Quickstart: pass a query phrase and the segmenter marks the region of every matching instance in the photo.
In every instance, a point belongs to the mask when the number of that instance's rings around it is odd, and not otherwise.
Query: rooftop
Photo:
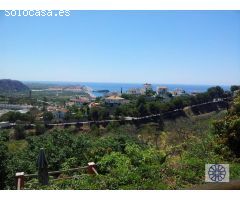
[[[124,100],[124,98],[114,95],[106,98],[107,99],[120,100]]]

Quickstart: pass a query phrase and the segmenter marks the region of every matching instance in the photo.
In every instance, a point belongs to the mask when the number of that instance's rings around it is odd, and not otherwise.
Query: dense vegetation
[[[231,149],[232,153],[232,156],[234,156],[238,158],[240,157],[240,95],[239,95],[234,99],[233,104],[227,115],[222,119],[215,122],[214,125],[215,133],[218,137],[220,141],[220,143],[224,146],[226,146]]]
[[[224,112],[210,114],[193,118],[181,118],[174,121],[165,121],[161,129],[158,124],[143,124],[139,127],[132,125],[109,124],[105,129],[101,128],[95,127],[88,131],[79,131],[79,129],[72,127],[68,129],[57,129],[49,130],[39,136],[35,136],[27,135],[25,140],[16,141],[9,138],[9,130],[1,131],[0,136],[1,144],[0,153],[1,157],[0,161],[1,171],[1,188],[10,189],[15,188],[15,173],[21,171],[28,173],[35,173],[37,169],[36,166],[36,159],[40,148],[45,148],[49,164],[49,170],[67,169],[79,166],[85,166],[88,162],[93,161],[98,164],[97,169],[100,175],[96,176],[87,175],[86,172],[65,173],[61,175],[61,178],[72,176],[72,179],[62,179],[54,181],[52,176],[49,186],[39,186],[37,179],[27,180],[26,188],[29,189],[173,189],[188,188],[204,182],[204,169],[206,163],[231,163],[231,178],[239,178],[240,174],[239,171],[240,167],[237,163],[238,152],[231,150],[231,146],[224,137],[232,137],[227,134],[216,134],[216,127],[220,130],[219,126],[225,114],[225,120],[234,115],[233,124],[237,114],[239,118],[239,96],[235,101],[227,115]],[[235,140],[236,145],[240,144]],[[236,130],[238,134],[239,126]],[[212,123],[214,124],[213,130]]]
[[[50,177],[50,186],[39,186],[37,179],[27,179],[26,189],[172,189],[189,188],[204,182],[205,163],[230,163],[230,178],[240,178],[239,158],[240,154],[240,125],[239,121],[240,113],[240,94],[234,100],[229,111],[219,111],[197,116],[182,117],[175,119],[160,119],[154,122],[145,122],[137,124],[129,124],[121,125],[117,123],[110,123],[105,127],[93,125],[91,129],[76,126],[53,129],[45,126],[43,122],[48,122],[53,120],[53,116],[48,112],[44,112],[42,121],[39,120],[39,110],[31,109],[26,115],[15,112],[10,112],[3,115],[0,120],[5,121],[16,122],[17,126],[13,129],[0,130],[0,189],[15,189],[15,173],[23,171],[28,174],[37,173],[36,161],[40,148],[45,148],[50,171],[67,169],[79,166],[85,166],[91,161],[97,163],[98,176],[90,175],[83,171],[71,173],[67,172],[61,175],[59,180],[54,180]],[[172,98],[168,102],[143,96],[138,97],[126,96],[131,99],[131,103],[114,108],[106,106],[90,109],[85,105],[79,108],[73,106],[69,108],[70,112],[65,116],[67,120],[91,120],[108,119],[112,113],[117,117],[122,116],[143,116],[147,114],[153,114],[171,110],[178,109],[198,103],[210,101],[214,98],[222,98],[230,96],[219,87],[214,87],[203,93],[196,96],[185,96]],[[36,123],[35,129],[29,129],[25,126],[29,123]],[[71,175],[72,179],[63,179]],[[236,92],[236,87],[231,89]]]

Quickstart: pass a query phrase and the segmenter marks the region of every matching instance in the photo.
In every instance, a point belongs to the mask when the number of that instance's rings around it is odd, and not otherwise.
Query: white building
[[[10,104],[0,104],[0,108],[3,109],[18,110],[28,110],[34,107],[30,105],[24,105]]]
[[[86,97],[82,97],[78,96],[75,98],[70,99],[70,102],[74,103],[74,105],[78,106],[82,106],[81,105],[90,103],[90,99]]]
[[[105,99],[107,97],[115,96],[119,96],[121,94],[118,92],[109,92],[104,95]]]
[[[68,111],[65,109],[58,109],[51,111],[55,120],[63,120],[64,119],[66,114]]]
[[[105,98],[105,102],[106,104],[115,105],[119,105],[128,103],[129,101],[121,97],[117,96],[112,96]]]
[[[0,129],[3,128],[7,128],[11,126],[11,123],[7,122],[0,122]]]
[[[141,88],[132,88],[128,90],[127,93],[127,94],[136,95],[143,95],[145,93],[145,89]]]
[[[167,95],[168,89],[166,86],[158,86],[157,89],[156,93],[157,91],[157,95],[162,96],[163,96]]]
[[[152,90],[152,85],[147,83],[146,82],[143,86],[143,87],[145,91],[145,92],[151,90]]]
[[[171,92],[173,96],[179,96],[186,95],[186,91],[180,88],[179,88],[175,89],[175,90]]]

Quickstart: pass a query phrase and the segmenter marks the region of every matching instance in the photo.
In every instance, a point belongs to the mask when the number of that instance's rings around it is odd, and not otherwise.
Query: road
[[[176,112],[183,111],[184,109],[184,108],[182,109],[176,109],[172,111],[168,111],[163,113],[155,114],[139,117],[134,117],[128,116],[123,118],[119,117],[121,119],[112,119],[96,121],[83,121],[73,122],[55,123],[49,123],[45,125],[50,126],[65,126],[76,125],[83,124],[81,125],[88,124],[93,124],[91,123],[100,124],[114,122],[131,121],[135,121],[139,120],[148,119],[150,118],[164,116],[164,115],[169,114]],[[211,101],[203,103],[190,106],[187,106],[191,108],[195,107],[212,103],[216,103],[225,101],[229,99],[230,98],[223,98],[223,99],[216,101]],[[30,126],[34,127],[37,125],[33,124],[27,124],[24,126]],[[11,127],[16,126],[16,123],[11,123]]]

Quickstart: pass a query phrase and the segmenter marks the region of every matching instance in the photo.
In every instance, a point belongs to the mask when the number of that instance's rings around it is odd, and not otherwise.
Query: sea
[[[93,95],[97,97],[103,95],[103,93],[96,92],[96,91],[101,90],[108,90],[111,92],[121,92],[121,89],[124,93],[125,92],[132,88],[142,88],[144,83],[105,83],[85,82],[50,82],[40,81],[37,83],[42,83],[46,84],[64,86],[74,86],[78,85],[90,87],[93,91]],[[164,86],[168,87],[168,90],[171,91],[176,90],[174,89],[180,88],[184,90],[188,93],[197,92],[203,92],[207,91],[207,89],[217,85],[196,85],[176,84],[167,84],[161,83],[159,84],[152,84],[153,91],[154,90],[156,90],[157,86]],[[230,86],[222,85],[218,85],[221,86],[225,91],[230,90]]]
[[[124,93],[125,92],[132,88],[142,88],[143,86],[143,84],[137,83],[139,84],[127,83],[85,83],[83,84],[93,89],[94,90],[104,90],[104,89],[108,90],[112,92],[121,92],[121,89]],[[154,90],[156,90],[158,86],[166,86],[170,92],[178,88],[180,88],[184,90],[188,93],[197,92],[203,92],[207,91],[208,88],[215,86],[216,85],[192,85],[174,84],[152,84],[153,91]],[[230,90],[230,86],[220,86],[225,90]],[[94,92],[92,93],[96,96],[102,96],[102,93]]]

